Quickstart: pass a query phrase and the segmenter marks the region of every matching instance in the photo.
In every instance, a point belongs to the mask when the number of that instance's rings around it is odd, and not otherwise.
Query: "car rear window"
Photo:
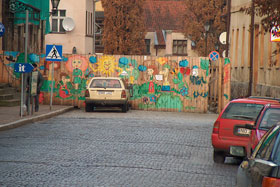
[[[121,84],[119,80],[115,79],[94,79],[91,83],[90,88],[121,88]]]
[[[225,119],[244,120],[255,121],[263,107],[264,106],[260,104],[248,103],[230,103],[223,113],[221,118]]]
[[[261,122],[259,126],[260,129],[269,129],[278,122],[280,121],[280,108],[268,108],[265,112]]]

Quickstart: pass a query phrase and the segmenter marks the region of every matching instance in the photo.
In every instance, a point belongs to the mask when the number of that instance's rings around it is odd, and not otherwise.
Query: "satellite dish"
[[[219,40],[221,43],[222,44],[226,44],[226,37],[227,33],[225,32],[224,32],[220,34]]]
[[[226,51],[225,49],[222,53],[223,58],[226,58]]]
[[[72,31],[74,29],[75,25],[75,24],[72,18],[68,17],[64,18],[64,19],[62,23],[62,25],[65,31]]]

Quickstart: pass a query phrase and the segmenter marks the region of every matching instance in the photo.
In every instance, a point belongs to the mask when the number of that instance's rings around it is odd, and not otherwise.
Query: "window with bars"
[[[93,31],[94,33],[93,28],[93,13],[91,12],[86,11],[86,35],[89,36],[93,36]]]
[[[52,32],[57,33],[64,33],[65,31],[62,25],[62,23],[64,19],[66,16],[66,10],[57,10],[52,16]]]
[[[145,39],[145,43],[146,49],[145,54],[150,54],[150,39]]]
[[[187,40],[173,40],[173,55],[187,55]]]

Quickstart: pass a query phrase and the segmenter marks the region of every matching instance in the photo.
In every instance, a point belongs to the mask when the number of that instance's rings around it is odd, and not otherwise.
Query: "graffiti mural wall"
[[[73,105],[83,107],[85,98],[84,93],[88,82],[92,77],[99,76],[111,76],[123,78],[131,88],[132,97],[130,99],[131,104],[133,109],[168,111],[201,112],[207,112],[207,105],[209,74],[209,61],[204,58],[178,57],[125,56],[111,56],[105,55],[101,56],[85,55],[65,55],[62,62],[47,62],[44,55],[34,54],[28,54],[28,63],[37,63],[40,70],[45,79],[40,98],[42,103],[48,104],[50,100],[50,95],[52,84],[54,89],[53,102],[55,104]],[[20,75],[13,72],[14,63],[24,62],[24,54],[17,52],[4,52],[1,56],[1,71],[7,72],[0,77],[0,81],[5,82],[9,79],[13,80],[14,86],[20,87]],[[50,71],[54,68],[54,74]]]

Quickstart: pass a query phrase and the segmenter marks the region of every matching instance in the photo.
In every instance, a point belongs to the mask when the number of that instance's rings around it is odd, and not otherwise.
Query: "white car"
[[[129,109],[129,104],[128,100],[129,96],[129,92],[121,78],[115,77],[95,77],[90,80],[90,81],[87,87],[87,89],[85,93],[85,110],[86,112],[90,112],[94,111],[94,107],[104,107],[102,106],[111,107],[120,107],[122,111],[123,112],[127,112]]]

